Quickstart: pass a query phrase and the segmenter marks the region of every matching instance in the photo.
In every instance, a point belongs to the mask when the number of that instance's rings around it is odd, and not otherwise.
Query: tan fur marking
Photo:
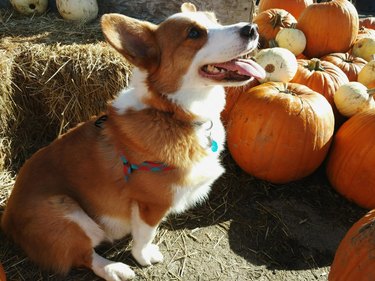
[[[105,14],[102,18],[101,22],[104,35],[109,43],[120,53],[128,59],[132,63],[143,69],[146,69],[151,71],[159,65],[159,50],[155,40],[154,33],[157,27],[157,26],[149,22],[137,20],[118,14]]]
[[[161,51],[159,68],[155,72],[150,75],[149,84],[150,88],[156,92],[166,94],[175,92],[179,89],[182,78],[189,68],[193,59],[197,53],[207,41],[207,32],[206,28],[193,21],[186,19],[169,19],[161,24],[157,30],[155,37]],[[200,31],[200,37],[196,39],[188,38],[188,34],[191,28],[193,27]]]

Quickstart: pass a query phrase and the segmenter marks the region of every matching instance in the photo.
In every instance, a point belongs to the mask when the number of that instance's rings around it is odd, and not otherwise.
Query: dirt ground
[[[243,172],[234,162],[227,151],[222,154],[227,172],[215,183],[208,199],[205,203],[181,215],[170,217],[161,225],[156,241],[164,255],[165,259],[163,263],[147,268],[140,268],[131,256],[129,250],[129,239],[120,240],[113,245],[102,245],[97,252],[108,258],[129,264],[137,273],[136,280],[186,280],[218,280],[222,281],[243,280],[270,280],[274,281],[315,280],[327,280],[329,269],[337,246],[351,225],[367,212],[349,202],[333,190],[326,179],[324,165],[312,175],[302,180],[282,185],[275,185],[257,179]],[[7,240],[0,230],[0,261],[3,265],[9,281],[66,280],[70,281],[85,280],[101,280],[86,269],[75,269],[69,275],[64,277],[41,271],[27,259],[18,247]],[[4,209],[13,181],[7,182],[0,180],[0,214]]]
[[[325,176],[323,167],[312,175],[300,181],[283,185],[275,185],[256,179],[240,170],[226,151],[222,157],[228,172],[214,184],[213,189],[207,202],[182,215],[168,218],[161,226],[156,239],[165,257],[165,262],[146,268],[139,267],[129,253],[129,238],[119,241],[113,245],[103,245],[97,251],[111,260],[127,262],[137,272],[137,280],[269,280],[277,281],[310,280],[327,280],[329,270],[336,248],[350,226],[364,214],[365,210],[359,208],[344,199],[329,186]],[[30,262],[17,247],[8,241],[0,233],[0,259],[3,263],[9,280],[101,280],[85,269],[74,270],[66,278],[41,271]]]

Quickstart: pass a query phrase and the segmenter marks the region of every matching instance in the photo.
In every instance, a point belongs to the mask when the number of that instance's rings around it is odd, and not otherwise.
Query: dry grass
[[[0,39],[0,80],[6,82],[1,84],[0,102],[3,109],[0,116],[0,120],[2,129],[0,133],[0,150],[2,154],[0,167],[17,170],[26,158],[37,149],[78,123],[98,113],[105,108],[106,103],[116,95],[120,89],[126,86],[131,71],[129,64],[105,43],[98,41],[101,37],[99,27],[97,23],[87,26],[73,25],[50,16],[31,19],[9,19],[3,23],[0,29],[0,33],[5,35]]]
[[[13,56],[9,55],[8,51],[0,49],[0,77],[1,81],[0,86],[0,104],[2,108],[0,115],[0,128],[3,128],[0,132],[0,169],[4,169],[4,163],[6,162],[6,158],[11,154],[10,149],[11,144],[11,140],[6,134],[6,129],[9,122],[9,116],[11,116],[14,111],[14,105],[13,107],[12,96],[8,93],[12,93],[12,82],[11,75],[13,59]]]
[[[103,37],[99,25],[98,21],[89,24],[73,23],[65,21],[55,14],[51,13],[33,17],[24,17],[12,11],[4,10],[0,10],[0,32],[2,39],[7,38],[16,43],[20,43],[24,42],[35,43],[56,44],[58,42],[65,45],[77,43],[84,44],[96,43],[102,41]]]
[[[103,255],[117,261],[124,261],[134,268],[138,276],[136,280],[319,280],[325,280],[337,245],[347,229],[363,214],[363,210],[351,204],[335,193],[328,185],[323,168],[304,180],[283,185],[274,185],[254,178],[241,171],[227,152],[223,157],[227,172],[214,186],[208,202],[182,215],[170,217],[162,225],[156,239],[165,256],[165,263],[148,268],[140,268],[129,254],[129,239],[124,239],[112,245],[104,245],[97,250]],[[101,111],[108,100],[112,99],[119,89],[126,86],[130,72],[129,65],[114,52],[102,43],[102,37],[97,22],[85,26],[68,24],[52,15],[29,19],[19,18],[9,12],[1,12],[0,33],[0,214],[4,208],[14,182],[14,177],[19,167],[29,155],[75,124]],[[0,230],[0,260],[4,265],[9,280],[75,280],[100,280],[87,270],[73,270],[66,278],[42,271],[32,264],[14,244],[6,240]]]

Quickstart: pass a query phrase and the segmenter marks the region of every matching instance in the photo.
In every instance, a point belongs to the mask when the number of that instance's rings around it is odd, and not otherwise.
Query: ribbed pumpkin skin
[[[367,18],[363,18],[359,19],[359,27],[363,27],[375,30],[375,17],[365,17]]]
[[[375,276],[375,258],[374,254],[375,250],[375,210],[372,210],[356,222],[348,231],[340,243],[335,255],[334,261],[333,261],[328,278],[329,281],[361,281],[374,280]]]
[[[267,48],[269,45],[269,41],[275,39],[278,32],[283,28],[288,28],[297,23],[297,21],[292,14],[282,9],[270,9],[260,13],[254,17],[253,22],[257,24],[260,37],[259,42],[262,48]]]
[[[268,82],[255,87],[241,94],[231,112],[227,126],[227,142],[229,150],[233,158],[242,169],[255,177],[275,183],[284,183],[300,179],[310,174],[317,169],[324,159],[330,145],[334,129],[334,120],[332,108],[323,96],[302,85],[292,83]]]
[[[346,75],[349,81],[357,81],[358,77],[358,74],[362,68],[366,65],[367,61],[361,58],[352,56],[351,54],[347,53],[332,53],[321,58],[321,60],[330,62],[332,63],[341,69]]]
[[[335,92],[340,86],[349,82],[348,78],[343,71],[333,64],[327,61],[321,61],[317,59],[306,60],[302,59],[298,59],[298,69],[296,74],[291,82],[300,84],[305,85],[311,89],[323,95],[328,101],[331,105],[334,111],[336,117],[339,117],[339,114],[334,103],[333,97]]]
[[[331,184],[340,194],[364,208],[375,209],[375,175],[374,171],[375,163],[375,147],[374,143],[375,127],[375,110],[369,110],[355,115],[345,122],[339,129],[335,135],[331,151],[328,158],[327,167],[327,176]]]
[[[260,0],[258,7],[258,12],[262,12],[266,10],[276,8],[283,9],[287,11],[293,15],[296,19],[300,16],[301,12],[309,5],[313,3],[313,0]]]
[[[237,87],[228,87],[225,89],[226,95],[226,102],[224,110],[221,113],[221,118],[224,125],[226,124],[229,118],[230,113],[233,107],[237,101],[240,94],[250,89],[255,86],[259,85],[260,84],[257,79],[253,79],[252,81],[247,84],[243,86]]]
[[[307,57],[311,58],[315,57],[319,58],[330,53],[341,52],[347,52],[350,48],[356,39],[359,27],[359,23],[358,14],[354,6],[347,0],[334,0],[329,2],[317,3],[307,6],[298,19],[297,28],[304,32],[307,40],[307,44],[304,53]]]

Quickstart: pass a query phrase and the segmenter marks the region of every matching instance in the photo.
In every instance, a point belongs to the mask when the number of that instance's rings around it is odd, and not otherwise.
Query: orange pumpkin
[[[291,27],[297,23],[297,22],[293,15],[286,11],[282,9],[270,9],[260,13],[254,17],[253,22],[257,24],[260,37],[260,40],[259,40],[261,48],[267,48],[269,45],[269,41],[275,39],[278,32],[283,28],[287,28]]]
[[[331,151],[328,159],[326,172],[329,180],[332,185],[337,191],[350,200],[365,208],[371,209],[375,208],[375,175],[374,171],[375,163],[375,147],[374,143],[375,125],[375,110],[371,109],[364,112],[359,113],[350,118],[340,127],[335,136]]]
[[[240,94],[246,91],[251,88],[260,84],[257,79],[253,79],[251,82],[243,86],[237,87],[228,87],[225,89],[226,93],[226,104],[224,109],[221,113],[221,118],[224,125],[226,124],[229,118],[230,113],[233,107],[237,101]]]
[[[361,58],[352,56],[351,54],[347,53],[332,53],[321,58],[321,60],[330,62],[337,66],[338,67],[345,73],[349,80],[350,81],[357,81],[358,77],[358,74],[362,68],[366,65],[367,61]]]
[[[307,40],[307,44],[304,53],[307,57],[320,57],[330,53],[341,52],[347,52],[354,42],[357,36],[359,27],[358,13],[354,6],[347,0],[334,0],[326,2],[311,4],[302,13],[298,19],[297,28],[304,32]]]
[[[310,60],[305,60],[301,59],[297,60],[298,64],[297,72],[291,82],[296,83],[302,84],[307,86],[313,90],[321,94],[326,98],[333,108],[336,119],[337,125],[338,125],[343,121],[341,116],[338,112],[334,103],[333,95],[340,86],[349,82],[349,81],[345,73],[339,68],[333,64],[327,61],[322,61],[315,58]]]
[[[339,245],[329,272],[328,281],[351,281],[370,280],[374,280],[375,276],[374,258],[375,248],[375,210],[372,210],[361,218],[351,227],[342,240]]]
[[[260,0],[259,3],[258,8],[258,12],[262,12],[269,9],[276,8],[284,9],[285,10],[292,14],[296,19],[300,16],[301,12],[309,5],[313,3],[313,0]]]
[[[1,263],[0,264],[0,281],[6,281],[6,277],[4,269]]]
[[[367,18],[363,18],[359,19],[359,27],[363,27],[371,29],[375,29],[375,17],[365,17]]]
[[[268,82],[252,88],[241,94],[232,109],[227,126],[227,142],[229,150],[233,158],[242,169],[255,177],[275,183],[284,183],[300,179],[312,173],[323,161],[330,145],[334,129],[334,119],[331,106],[323,96],[302,85],[292,83]]]
[[[295,57],[298,59],[308,59],[303,53],[298,55]]]

